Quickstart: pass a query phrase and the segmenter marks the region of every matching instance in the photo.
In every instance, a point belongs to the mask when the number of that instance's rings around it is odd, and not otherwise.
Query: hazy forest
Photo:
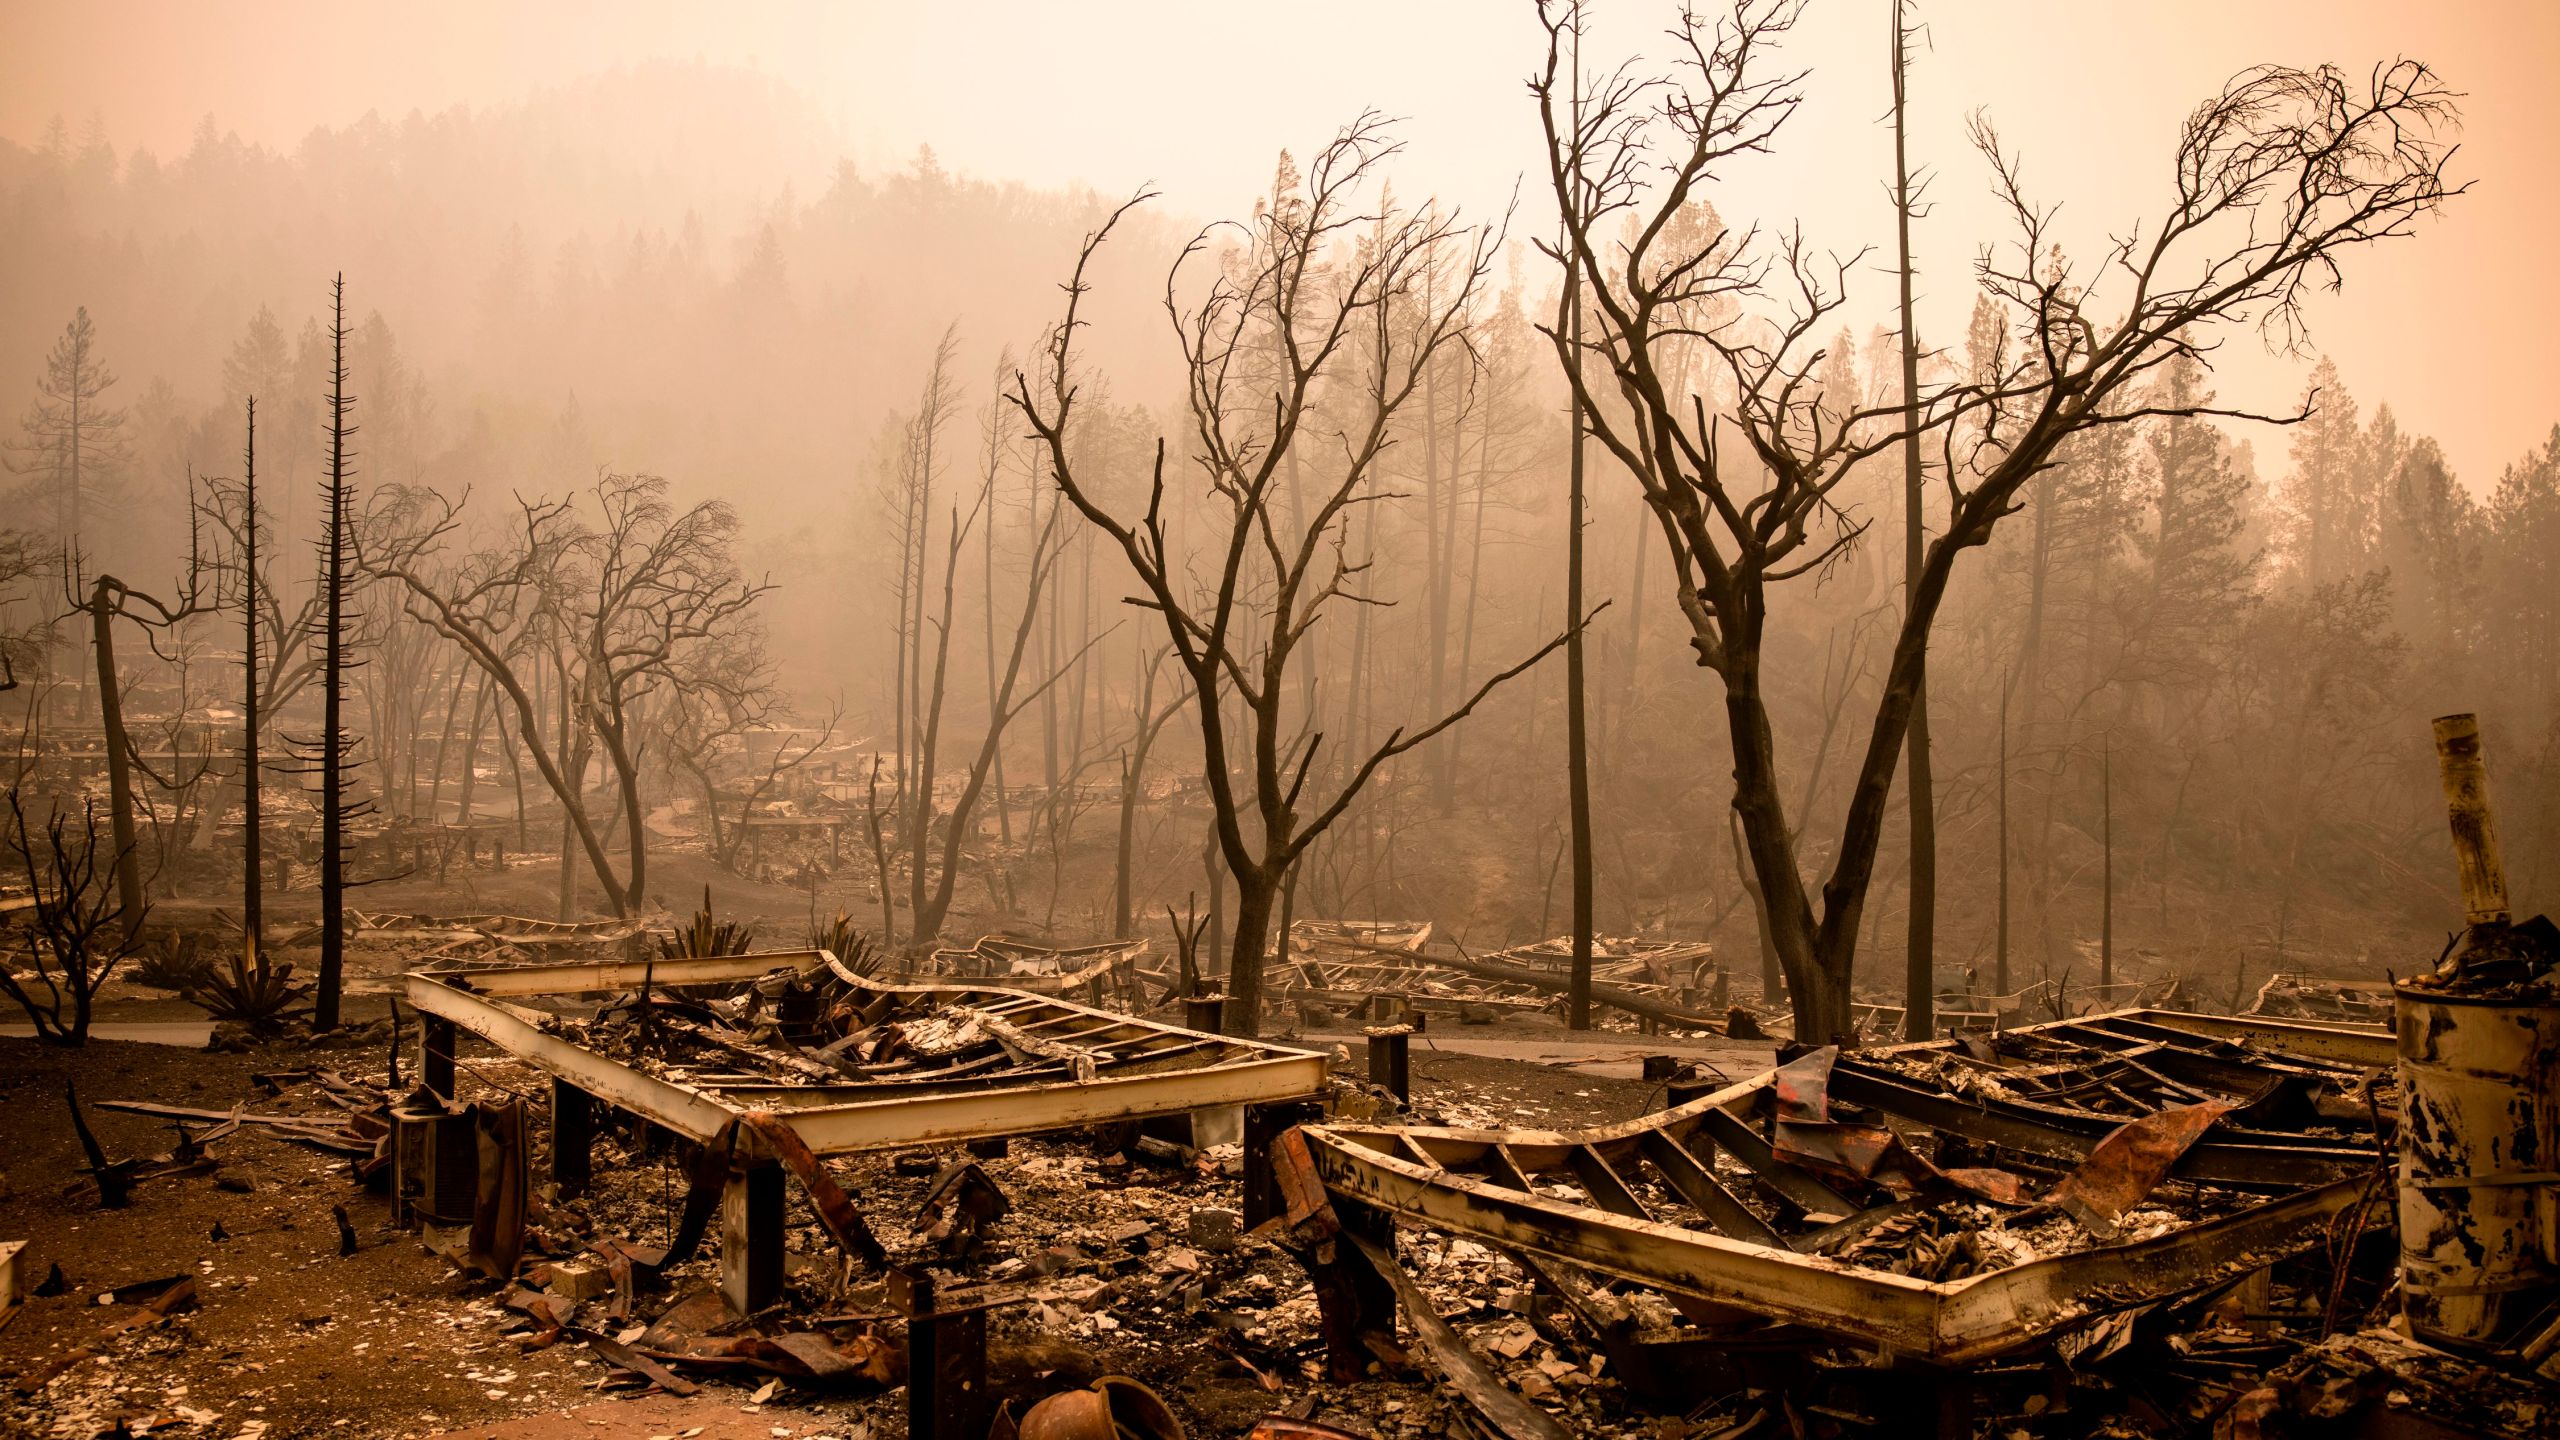
[[[382,1024],[422,916],[557,922],[667,956],[820,948],[912,977],[988,935],[1051,950],[1148,940],[1132,1005],[1223,994],[1225,1034],[1332,1046],[1305,962],[1320,938],[1421,934],[1458,964],[1556,942],[1536,1025],[1655,1033],[1661,1016],[1591,1005],[1588,956],[1641,942],[1703,942],[1681,1003],[1804,1043],[1932,1040],[1961,1012],[2058,1019],[2126,1005],[2240,1012],[2273,983],[2372,982],[2433,966],[2462,913],[2429,721],[2479,715],[2515,914],[2539,912],[2560,875],[2560,397],[2496,463],[2395,413],[2394,380],[2326,354],[2324,317],[2403,304],[2360,280],[2377,256],[2419,257],[2473,200],[2463,77],[2396,53],[2267,53],[2139,133],[2140,176],[2058,208],[2047,181],[2074,168],[2028,114],[1958,111],[1930,4],[1854,3],[1855,50],[1799,47],[1795,0],[1597,8],[1518,0],[1498,26],[1501,191],[1446,194],[1389,101],[1219,161],[1225,203],[1160,193],[1148,155],[1098,156],[1073,183],[954,167],[923,136],[895,162],[853,159],[834,105],[776,72],[697,55],[567,73],[503,102],[307,116],[298,139],[245,138],[214,112],[178,147],[135,139],[103,106],[0,137],[0,708],[13,732],[5,874],[17,1033],[77,1044],[95,1024],[216,1020],[253,1041]],[[1867,128],[1876,171],[1795,159],[1810,93]],[[1828,236],[1786,207],[1789,184],[1848,196],[1869,228]],[[1938,118],[1904,143],[1905,87]]]
[[[819,124],[769,81],[667,65],[503,109],[318,128],[289,155],[241,143],[208,119],[183,155],[123,151],[94,123],[0,141],[0,350],[21,357],[25,405],[12,438],[10,649],[23,771],[56,731],[96,735],[93,649],[70,615],[102,573],[194,613],[119,637],[123,682],[154,697],[135,747],[171,758],[136,794],[154,902],[233,892],[238,847],[210,843],[241,716],[238,526],[216,514],[243,474],[244,402],[259,399],[267,752],[312,727],[310,644],[334,354],[350,397],[349,524],[358,553],[390,544],[430,494],[453,506],[452,527],[417,570],[428,594],[604,527],[615,494],[656,507],[625,544],[697,544],[706,581],[755,591],[624,685],[637,812],[595,732],[573,721],[553,779],[535,774],[495,672],[385,570],[351,565],[345,725],[367,829],[525,815],[517,851],[559,851],[563,786],[596,827],[630,823],[669,854],[654,889],[616,897],[626,860],[572,853],[539,901],[547,915],[690,908],[703,879],[785,879],[724,842],[695,770],[774,730],[770,799],[859,814],[869,757],[883,755],[896,937],[918,937],[911,878],[940,895],[938,844],[914,860],[911,774],[932,764],[942,831],[996,712],[1014,707],[966,824],[947,909],[921,935],[1105,936],[1217,891],[1197,721],[1163,717],[1189,684],[1111,536],[1065,512],[1014,391],[1039,366],[1080,241],[1121,198],[953,176],[925,151],[891,174],[840,168],[822,193],[726,194],[713,156],[650,178],[608,164],[599,137],[689,111],[754,117],[775,149],[815,144]],[[2425,719],[2458,700],[2491,718],[2516,887],[2538,896],[2560,845],[2559,610],[2546,556],[2560,519],[2560,433],[2492,475],[2462,476],[2355,376],[2321,364],[2297,397],[2310,418],[2283,428],[2167,414],[2070,438],[1951,581],[1930,649],[1942,981],[1996,965],[2003,712],[2006,716],[2011,976],[2096,981],[2109,822],[2118,973],[2185,976],[2219,994],[2285,969],[2361,978],[2418,947],[2447,888]],[[1172,554],[1206,591],[1230,518],[1211,486],[1201,421],[1263,426],[1261,386],[1184,394],[1202,363],[1244,364],[1271,302],[1249,285],[1303,238],[1278,226],[1323,205],[1320,265],[1389,227],[1406,246],[1392,299],[1354,318],[1423,356],[1386,406],[1351,349],[1307,385],[1312,432],[1282,458],[1273,507],[1298,536],[1384,410],[1312,575],[1345,577],[1290,661],[1281,747],[1317,746],[1308,784],[1332,792],[1391,735],[1430,724],[1563,628],[1567,390],[1549,343],[1561,282],[1530,239],[1433,210],[1422,177],[1395,174],[1389,122],[1270,158],[1265,193],[1202,235],[1173,292],[1190,315],[1221,278],[1236,288],[1227,352],[1203,357],[1156,315],[1191,222],[1139,208],[1096,257],[1070,453],[1092,494],[1134,517],[1163,437]],[[1586,697],[1597,926],[1758,952],[1748,874],[1737,874],[1725,713],[1688,643],[1674,571],[1638,485],[1598,446],[1588,458]],[[1423,918],[1485,950],[1552,933],[1571,915],[1562,655],[1493,690],[1464,722],[1386,760],[1293,868],[1299,916]],[[1856,537],[1770,606],[1768,706],[1805,874],[1825,870],[1875,713],[1900,610],[1901,465],[1879,452],[1845,477],[1826,523]],[[1799,404],[1882,429],[1901,392],[1896,335],[1840,314],[1805,335]],[[1908,919],[1905,797],[1896,790],[1857,947],[1862,983],[1898,988]],[[513,593],[476,617],[532,699],[590,682]],[[2020,321],[1985,294],[1965,335],[1928,343],[1921,382],[1943,386],[1993,363]],[[858,844],[817,877],[811,908],[881,915],[878,869]],[[2169,410],[2212,401],[2211,370],[2183,355],[2144,371],[2139,403]],[[1117,789],[1141,754],[1128,903],[1118,901]],[[269,805],[307,815],[309,783],[282,772]],[[1360,169],[1360,189],[1318,190],[1317,158]],[[1703,234],[1729,224],[1701,194],[1680,219]],[[814,745],[835,794],[791,775]]]

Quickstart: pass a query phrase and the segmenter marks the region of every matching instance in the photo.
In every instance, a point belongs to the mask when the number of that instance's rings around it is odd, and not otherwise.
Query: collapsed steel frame
[[[928,960],[933,973],[1044,995],[1065,995],[1083,988],[1090,1003],[1100,1003],[1106,986],[1125,987],[1139,963],[1152,949],[1151,941],[1141,938],[1066,948],[1046,947],[1000,935],[988,935],[965,947],[948,946],[935,949]]]
[[[404,976],[405,997],[426,1017],[422,1045],[429,1088],[452,1094],[456,1031],[469,1032],[549,1075],[554,1083],[554,1175],[566,1185],[584,1182],[595,1104],[631,1113],[698,1145],[730,1145],[722,1231],[723,1290],[743,1314],[771,1302],[781,1287],[782,1201],[779,1162],[807,1171],[819,1156],[962,1142],[1304,1099],[1324,1091],[1329,1058],[1318,1052],[1183,1029],[1024,991],[980,984],[883,983],[855,973],[825,950],[806,950],[723,957],[418,970]],[[967,1008],[978,1016],[991,1044],[898,1074],[832,1081],[720,1076],[685,1080],[652,1075],[556,1034],[561,1017],[519,1002],[758,982],[778,974],[799,981],[833,981],[882,1010]]]
[[[2245,1117],[2286,1086],[2359,1082],[2391,1061],[2392,1037],[2378,1030],[2131,1010],[2009,1031],[2029,1046],[2078,1047],[2103,1074],[2136,1067],[2172,1088],[2256,1102],[2232,1113],[2235,1126],[2193,1143],[2168,1172],[2176,1178],[2275,1198],[2144,1239],[2045,1256],[1951,1281],[1927,1281],[1823,1255],[1915,1204],[1859,1205],[1815,1170],[1784,1160],[1754,1119],[1775,1106],[1779,1070],[1631,1121],[1569,1132],[1310,1125],[1305,1132],[1315,1172],[1336,1199],[1658,1289],[1674,1300],[1734,1308],[1765,1321],[1801,1326],[1939,1365],[1963,1365],[2019,1348],[2083,1319],[2237,1278],[2320,1242],[2326,1221],[2372,1198],[2377,1155],[2372,1143],[2258,1129]],[[1966,1041],[1937,1041],[1842,1057],[1830,1076],[1830,1097],[2052,1168],[2073,1168],[2128,1117],[1997,1095],[1953,1095],[1897,1074],[1897,1061],[1979,1062]],[[1588,1202],[1558,1197],[1569,1181]],[[1667,1218],[1683,1206],[1695,1220]]]

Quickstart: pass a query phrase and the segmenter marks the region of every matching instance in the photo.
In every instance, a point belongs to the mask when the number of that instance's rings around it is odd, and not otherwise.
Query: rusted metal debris
[[[2354,981],[2332,980],[2300,972],[2280,972],[2270,975],[2239,1013],[2246,1016],[2286,1017],[2359,1024],[2388,1024],[2391,1020],[2390,984],[2385,981]]]
[[[405,978],[407,997],[431,1021],[475,1034],[554,1077],[556,1097],[576,1094],[582,1121],[558,1133],[591,1135],[594,1105],[636,1114],[696,1147],[696,1182],[670,1252],[679,1260],[708,1232],[714,1196],[721,1215],[723,1293],[740,1313],[756,1312],[781,1292],[782,1170],[799,1180],[837,1244],[853,1259],[877,1266],[882,1248],[819,1157],[872,1149],[928,1146],[1311,1096],[1326,1090],[1326,1059],[1318,1053],[1180,1029],[1021,990],[969,984],[887,984],[855,973],[822,950],[748,956],[418,971]],[[942,1240],[966,1246],[970,1224],[1002,1200],[965,1185],[953,1194]],[[581,1157],[554,1149],[559,1174],[580,1174]],[[421,1043],[437,1043],[432,1022]]]
[[[1363,1009],[1384,996],[1411,1013],[1453,1014],[1471,1022],[1510,1013],[1559,1012],[1570,988],[1570,940],[1552,939],[1482,956],[1425,952],[1429,923],[1301,921],[1294,926],[1288,964],[1274,967],[1266,981],[1276,999],[1306,1008]],[[1647,1022],[1720,1033],[1732,1007],[1725,979],[1704,942],[1603,937],[1595,941],[1593,999]]]
[[[909,978],[929,982],[947,978],[990,982],[1007,988],[1046,996],[1081,995],[1091,1003],[1101,1003],[1106,994],[1128,996],[1135,973],[1151,949],[1151,941],[1138,939],[1067,948],[1045,947],[1003,936],[985,936],[967,948],[945,947],[931,952],[925,974]]]
[[[644,931],[647,921],[635,918],[588,921],[556,921],[493,913],[444,915],[348,910],[346,920],[349,930],[382,940],[402,939],[440,941],[417,957],[421,963],[435,964],[547,959],[584,949],[622,946]]]
[[[1693,1309],[1806,1328],[1943,1365],[1972,1364],[2107,1314],[2222,1282],[2320,1242],[2321,1226],[2369,1194],[2377,1160],[2372,1123],[2348,1112],[2390,1116],[2367,1068],[2230,1040],[2180,1028],[2181,1015],[2130,1012],[1850,1056],[1824,1052],[1670,1110],[1576,1133],[1319,1126],[1304,1131],[1313,1165],[1331,1197],[1649,1288]],[[1911,1217],[1952,1219],[1917,1256],[1877,1242],[1914,1227]],[[2063,1197],[2113,1220],[2117,1234],[2095,1235],[2049,1196],[2059,1182]],[[2329,1039],[2342,1050],[2380,1039],[2345,1033]],[[2290,1114],[2250,1108],[2290,1093]]]
[[[999,1414],[988,1440],[1185,1440],[1185,1431],[1162,1397],[1143,1383],[1126,1376],[1105,1375],[1085,1389],[1064,1391],[1046,1397],[1030,1407],[1016,1427],[1008,1415]]]
[[[1345,1237],[1354,1254],[1389,1283],[1427,1353],[1441,1373],[1500,1434],[1510,1440],[1568,1440],[1569,1432],[1555,1419],[1508,1390],[1439,1313],[1428,1296],[1396,1262],[1387,1249],[1355,1234]]]
[[[1303,954],[1317,959],[1347,959],[1384,950],[1419,952],[1432,936],[1434,927],[1430,921],[1304,919],[1295,921],[1288,932],[1292,956]]]
[[[1322,1092],[1325,1059],[1312,1051],[1204,1034],[1000,986],[885,984],[843,971],[822,951],[797,951],[741,957],[413,972],[404,983],[413,1006],[470,1032],[595,1097],[700,1142],[749,1109],[771,1108],[818,1154],[945,1143]],[[829,980],[836,994],[818,1027],[799,1033],[756,1002],[814,978]],[[1095,1078],[1077,1084],[1076,1060],[1090,1061]],[[715,1001],[692,998],[711,985],[729,993]],[[1007,1033],[1037,1037],[1037,1045],[1007,1044]]]
[[[2064,1210],[2100,1240],[2111,1240],[2119,1236],[2125,1214],[2151,1195],[2182,1156],[2236,1106],[2231,1100],[2212,1099],[2161,1110],[2127,1122],[2098,1143],[2085,1162],[2047,1192],[2046,1199]]]
[[[976,1252],[990,1227],[1011,1210],[1011,1201],[975,1161],[959,1161],[942,1168],[921,1205],[914,1232],[950,1260],[965,1260]]]
[[[87,1175],[102,1209],[119,1209],[126,1205],[143,1162],[135,1158],[110,1162],[84,1116],[75,1083],[65,1079],[66,1100],[77,1138],[87,1161],[83,1174]]]

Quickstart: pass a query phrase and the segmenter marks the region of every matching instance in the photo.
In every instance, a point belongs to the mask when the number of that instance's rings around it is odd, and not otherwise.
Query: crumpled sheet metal
[[[1916,1152],[1888,1127],[1832,1121],[1827,1090],[1839,1047],[1826,1045],[1770,1072],[1775,1109],[1772,1150],[1777,1157],[1830,1175],[1875,1181],[1903,1199],[1941,1185],[1951,1185],[1997,1204],[2016,1206],[2028,1203],[2027,1182],[2013,1173],[1993,1167],[1939,1167]]]
[[[1432,1363],[1504,1440],[1570,1440],[1570,1433],[1556,1420],[1504,1385],[1437,1311],[1433,1301],[1387,1251],[1356,1235],[1348,1236],[1361,1258],[1389,1282]]]
[[[2208,1101],[2164,1110],[2130,1121],[2099,1142],[2081,1166],[2054,1186],[2043,1198],[2068,1212],[2094,1235],[2113,1239],[2124,1214],[2149,1196],[2167,1177],[2174,1164],[2235,1105],[2226,1101]]]

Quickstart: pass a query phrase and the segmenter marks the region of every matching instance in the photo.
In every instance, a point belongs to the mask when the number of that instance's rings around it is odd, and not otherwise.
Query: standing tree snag
[[[327,469],[323,479],[324,531],[317,545],[321,553],[320,663],[323,715],[320,735],[303,742],[308,763],[321,777],[320,961],[312,1013],[315,1031],[334,1030],[339,1020],[344,964],[345,823],[370,809],[368,802],[349,802],[344,782],[353,747],[342,717],[348,658],[346,640],[351,562],[352,454],[347,442],[358,428],[348,421],[357,398],[347,393],[343,274],[333,278],[329,393],[326,401]]]
[[[1769,53],[1796,23],[1802,0],[1737,0],[1714,22],[1685,11],[1671,34],[1679,68],[1653,79],[1623,67],[1577,89],[1565,71],[1571,11],[1540,0],[1549,45],[1533,84],[1565,237],[1556,257],[1581,273],[1593,323],[1578,364],[1571,336],[1550,330],[1565,376],[1583,395],[1594,433],[1638,480],[1668,550],[1699,663],[1721,681],[1734,763],[1734,802],[1804,1040],[1847,1035],[1853,953],[1897,764],[1919,689],[1925,645],[1959,554],[1982,543],[2071,435],[2159,416],[2272,417],[2167,397],[2146,380],[2164,364],[2207,355],[2197,336],[2216,322],[2253,322],[2272,344],[2299,345],[2307,295],[2336,285],[2345,253],[2404,233],[2444,201],[2455,97],[2423,63],[2395,61],[2354,84],[2340,71],[2257,67],[2237,75],[2185,121],[2173,158],[2174,199],[2158,222],[2115,238],[2094,267],[2070,268],[2054,251],[2050,212],[2028,199],[2018,163],[1979,119],[1972,138],[1991,163],[2012,240],[1980,250],[1975,275],[2017,342],[1989,371],[1845,414],[1816,382],[1851,258],[1818,265],[1799,235],[1771,244],[1754,229],[1676,239],[1672,220],[1731,164],[1767,150],[1801,99],[1802,72],[1769,73]],[[1781,792],[1764,682],[1763,638],[1773,586],[1820,568],[1862,533],[1834,496],[1857,464],[1901,447],[1916,434],[1934,452],[1946,526],[1925,544],[1852,786],[1837,852],[1816,896],[1806,885]],[[1731,407],[1712,417],[1672,355],[1702,342]],[[1593,403],[1599,375],[1614,387],[1611,405]]]
[[[965,838],[973,831],[972,818],[998,762],[1006,729],[1031,705],[1048,695],[1096,643],[1090,639],[1026,692],[1017,694],[1041,605],[1064,550],[1060,532],[1064,506],[1053,501],[1045,517],[1035,516],[1025,589],[1006,662],[989,690],[986,726],[962,787],[948,816],[935,814],[933,779],[945,705],[957,573],[970,528],[982,520],[993,525],[995,468],[990,464],[976,504],[966,517],[955,511],[951,521],[933,661],[929,680],[918,679],[929,699],[914,737],[921,762],[909,809],[900,822],[899,843],[909,851],[910,948],[920,952],[937,942],[953,901]],[[938,861],[932,861],[937,826],[940,832]],[[985,598],[992,613],[993,592]]]
[[[244,808],[243,941],[252,964],[264,964],[261,727],[264,712],[261,707],[262,671],[260,658],[261,582],[257,545],[261,523],[256,492],[256,401],[252,395],[245,398],[244,470],[240,490],[239,544],[244,651],[242,685],[243,705],[242,776]]]
[[[1911,224],[1921,206],[1907,155],[1907,75],[1912,26],[1906,21],[1903,0],[1895,0],[1892,12],[1892,120],[1895,156],[1894,195],[1899,291],[1899,354],[1904,427],[1905,599],[1915,592],[1923,568],[1925,545],[1925,475],[1917,413],[1919,349],[1914,313]],[[1908,734],[1909,916],[1906,939],[1905,1039],[1920,1042],[1934,1037],[1936,862],[1935,802],[1929,734],[1924,647],[1915,680]]]
[[[115,913],[124,926],[123,942],[131,943],[146,914],[135,818],[134,770],[138,770],[163,789],[178,789],[176,781],[156,774],[135,750],[124,719],[121,676],[116,662],[114,622],[121,617],[140,626],[155,655],[166,661],[175,658],[159,650],[161,636],[172,632],[209,604],[200,589],[205,566],[199,546],[192,471],[188,475],[190,528],[189,558],[173,600],[165,601],[103,572],[92,580],[84,574],[78,548],[67,548],[64,575],[66,597],[76,613],[88,617],[99,690],[99,709],[110,790],[110,816],[118,902]]]
[[[1263,965],[1274,903],[1295,862],[1349,807],[1382,765],[1463,720],[1487,694],[1563,645],[1569,630],[1484,682],[1453,709],[1415,730],[1396,729],[1307,794],[1323,739],[1289,668],[1331,601],[1379,604],[1359,589],[1369,559],[1354,553],[1348,523],[1356,507],[1382,498],[1375,467],[1435,356],[1464,344],[1463,325],[1487,273],[1496,237],[1433,212],[1361,204],[1396,148],[1378,116],[1362,115],[1307,166],[1302,204],[1264,208],[1194,304],[1183,293],[1223,226],[1202,231],[1173,263],[1163,302],[1186,359],[1186,407],[1203,491],[1200,515],[1215,573],[1197,580],[1169,546],[1164,443],[1158,439],[1147,510],[1134,522],[1118,519],[1076,469],[1068,439],[1077,395],[1074,344],[1088,267],[1120,218],[1148,196],[1129,200],[1086,240],[1067,290],[1066,315],[1049,336],[1040,394],[1018,373],[1013,397],[1043,447],[1057,488],[1094,529],[1118,544],[1142,590],[1127,602],[1160,615],[1194,701],[1218,851],[1236,883],[1225,1028],[1242,1037],[1259,1033]],[[1299,456],[1309,503],[1278,514],[1272,491]]]

